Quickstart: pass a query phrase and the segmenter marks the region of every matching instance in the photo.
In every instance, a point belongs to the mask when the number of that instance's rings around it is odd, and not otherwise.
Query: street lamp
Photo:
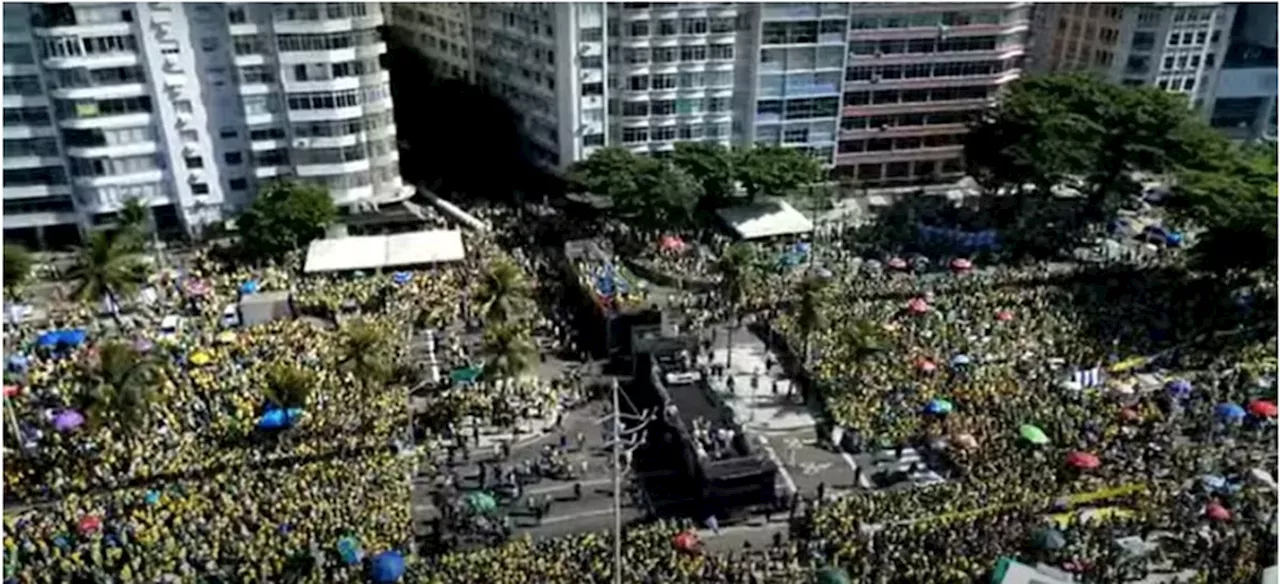
[[[624,415],[638,423],[624,432],[621,423],[624,416],[621,412],[619,406],[620,386],[615,376],[611,382],[612,398],[612,439],[611,443],[612,459],[614,537],[613,541],[614,563],[614,584],[622,584],[622,566],[621,543],[622,534],[621,519],[621,479],[624,471],[621,467],[621,457],[625,439],[627,458],[645,442],[647,425],[654,419],[653,411],[646,411],[643,416]]]

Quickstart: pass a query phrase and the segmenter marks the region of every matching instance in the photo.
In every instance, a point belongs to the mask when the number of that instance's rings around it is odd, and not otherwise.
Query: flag
[[[1100,366],[1083,370],[1077,370],[1072,373],[1072,381],[1078,384],[1082,387],[1095,387],[1101,384],[1101,378],[1102,374]]]

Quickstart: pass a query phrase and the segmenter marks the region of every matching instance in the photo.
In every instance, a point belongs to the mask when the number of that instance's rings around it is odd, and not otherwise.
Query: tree
[[[691,174],[671,164],[662,164],[659,168],[642,176],[638,200],[632,204],[636,211],[635,217],[640,223],[653,228],[677,228],[689,225],[693,222],[696,210],[703,195],[703,187]]]
[[[1198,267],[1220,273],[1236,270],[1248,271],[1275,268],[1277,261],[1277,232],[1276,228],[1277,176],[1276,154],[1274,146],[1237,147],[1217,134],[1200,144],[1202,156],[1193,163],[1194,167],[1180,170],[1168,207],[1175,218],[1191,227],[1203,229],[1192,250],[1194,263]]]
[[[127,200],[122,207],[119,213],[119,231],[118,237],[132,237],[140,252],[148,234],[151,210],[142,202],[141,198],[134,197]]]
[[[482,312],[487,322],[503,324],[521,320],[529,314],[531,289],[522,270],[510,259],[500,257],[492,260],[485,273],[478,297]]]
[[[159,363],[140,353],[127,343],[117,342],[108,342],[99,347],[97,358],[88,371],[91,383],[77,398],[78,405],[91,421],[97,424],[109,424],[124,431],[127,435],[134,436],[147,425],[150,419],[151,406],[156,401],[161,372]]]
[[[516,379],[521,375],[532,369],[537,359],[537,349],[530,338],[526,329],[514,323],[496,323],[487,327],[482,341],[483,353],[487,356],[485,375],[495,380],[508,379]]]
[[[4,258],[4,268],[3,277],[6,290],[18,289],[30,276],[34,263],[34,259],[29,251],[25,247],[15,244],[5,244],[3,250]]]
[[[313,372],[296,365],[283,363],[276,363],[269,368],[266,375],[265,396],[268,402],[276,407],[287,409],[305,407],[316,381]]]
[[[343,329],[340,359],[340,366],[354,376],[364,388],[386,382],[390,378],[393,371],[391,349],[388,332],[376,322],[360,319],[349,322]]]
[[[806,153],[796,149],[778,146],[759,146],[738,150],[735,155],[734,166],[737,178],[751,197],[756,198],[764,196],[785,196],[798,187],[821,180],[823,171],[821,163],[815,158]]]
[[[296,249],[323,235],[325,227],[336,219],[337,213],[332,199],[324,188],[313,184],[292,182],[277,182],[267,187],[239,217],[238,223],[243,251],[253,257],[277,257]]]
[[[641,176],[647,172],[655,169],[657,163],[653,159],[639,156],[624,148],[615,146],[599,149],[585,160],[579,161],[570,166],[568,173],[571,185],[578,191],[585,191],[595,195],[608,197],[616,203],[619,199],[634,195],[641,190]]]
[[[131,295],[145,279],[145,266],[141,261],[130,239],[126,237],[113,237],[105,232],[100,231],[92,234],[86,244],[77,250],[75,264],[69,274],[70,278],[77,283],[74,296],[82,302],[94,302],[106,297],[112,306],[112,315],[117,325],[123,326],[117,314],[121,295]]]
[[[810,276],[802,280],[799,287],[799,297],[797,308],[796,322],[803,340],[802,357],[805,366],[808,367],[811,363],[811,342],[812,334],[823,327],[825,319],[821,309],[821,305],[827,282],[820,278]]]
[[[701,201],[705,211],[712,211],[730,204],[736,195],[735,180],[734,153],[720,144],[712,142],[681,142],[676,144],[671,161],[678,168],[682,169],[700,183],[704,197]]]
[[[732,348],[734,333],[740,324],[741,311],[748,290],[754,286],[759,274],[755,249],[744,243],[738,243],[729,247],[718,261],[717,270],[721,276],[720,289],[723,299],[728,302],[731,313],[731,322],[727,341],[730,348]],[[727,353],[727,366],[732,367],[732,350]]]

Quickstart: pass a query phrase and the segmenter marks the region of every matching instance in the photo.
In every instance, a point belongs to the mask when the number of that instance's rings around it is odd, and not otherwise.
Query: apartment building
[[[79,3],[4,5],[4,227],[6,239],[38,247],[63,245],[80,239],[86,231],[113,223],[124,202],[138,198],[151,207],[160,230],[194,233],[246,206],[263,183],[288,176],[325,185],[338,205],[351,206],[408,196],[400,180],[388,76],[378,61],[386,49],[377,30],[384,18],[375,3],[275,4]]]
[[[1002,87],[1019,76],[1030,19],[1029,3],[900,4],[892,3],[577,3],[563,4],[533,3],[435,4],[397,4],[389,10],[391,24],[415,50],[451,69],[453,53],[469,56],[473,81],[506,100],[523,118],[524,132],[547,167],[562,168],[607,144],[661,157],[681,141],[715,141],[726,145],[771,144],[803,149],[843,174],[870,185],[904,184],[944,178],[962,172],[961,141],[967,119],[988,105]],[[462,17],[439,18],[445,12],[468,15],[470,35],[447,33]]]
[[[1111,81],[1128,85],[1151,85],[1187,96],[1189,107],[1202,107],[1216,87],[1236,10],[1236,4],[1216,3],[1076,4],[1037,4],[1032,35],[1031,70],[1036,73],[1083,71],[1096,73]]]
[[[1277,129],[1277,5],[1273,3],[1239,4],[1217,83],[1207,98],[1204,109],[1210,124],[1232,139],[1247,141],[1265,140],[1275,142]]]

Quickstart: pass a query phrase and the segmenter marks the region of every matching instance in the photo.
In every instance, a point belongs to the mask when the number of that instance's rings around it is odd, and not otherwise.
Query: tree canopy
[[[30,275],[34,264],[34,260],[30,252],[24,247],[14,244],[5,244],[3,248],[4,272],[3,270],[4,285],[6,289],[13,289],[22,285]]]
[[[325,227],[336,218],[337,212],[333,202],[326,190],[320,186],[295,182],[278,182],[269,185],[239,217],[238,226],[243,249],[250,257],[277,257],[296,249],[323,235]]]
[[[1275,145],[1239,147],[1222,140],[1211,143],[1205,157],[1193,168],[1184,168],[1178,174],[1169,207],[1176,218],[1194,227],[1202,229],[1192,250],[1194,263],[1197,267],[1214,271],[1274,269],[1277,262],[1277,174]]]
[[[817,159],[800,150],[779,146],[768,146],[758,145],[753,148],[738,150],[735,162],[736,176],[750,197],[775,196],[784,196],[801,186],[819,181],[823,174],[822,165]]]

